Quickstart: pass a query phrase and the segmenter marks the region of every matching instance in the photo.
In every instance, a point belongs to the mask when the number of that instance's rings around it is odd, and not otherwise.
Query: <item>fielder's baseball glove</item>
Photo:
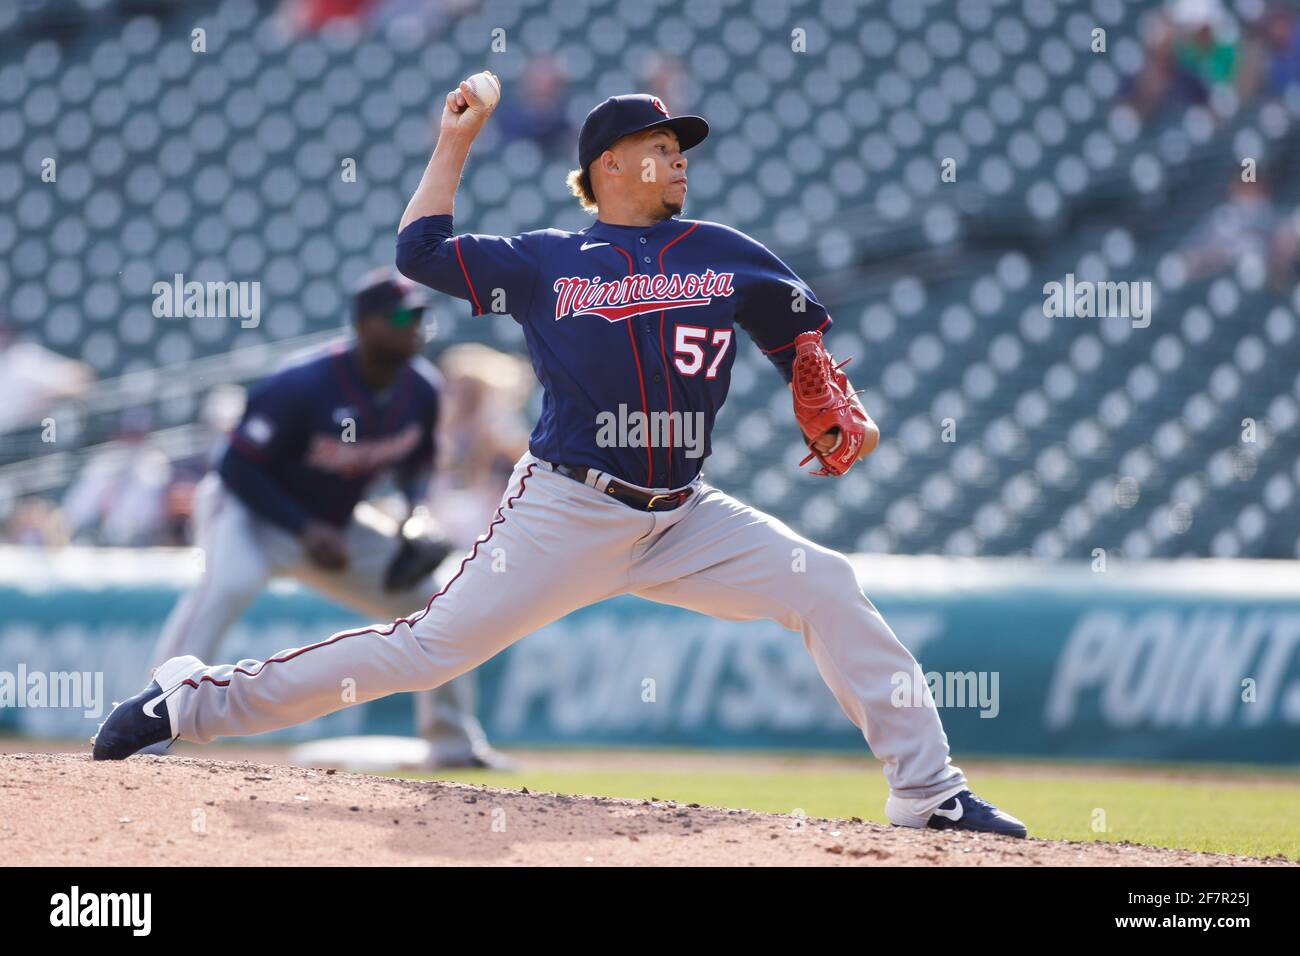
[[[385,571],[383,582],[384,589],[391,593],[399,593],[417,585],[442,563],[453,549],[452,544],[433,533],[426,518],[417,515],[405,522],[401,534],[401,544]]]
[[[801,467],[816,457],[823,467],[810,473],[817,476],[844,475],[858,459],[871,420],[841,368],[851,360],[836,365],[823,344],[820,331],[801,333],[795,340],[792,386],[795,416],[810,447],[810,454],[800,462]],[[836,443],[827,451],[818,451],[813,443],[828,433],[836,433]]]

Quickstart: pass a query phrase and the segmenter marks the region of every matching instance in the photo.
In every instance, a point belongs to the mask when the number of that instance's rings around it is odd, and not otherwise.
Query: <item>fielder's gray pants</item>
[[[950,763],[948,742],[931,698],[928,706],[894,706],[892,675],[917,673],[917,664],[861,590],[846,558],[799,536],[782,523],[697,480],[696,493],[676,510],[654,513],[638,511],[603,495],[601,479],[594,488],[553,472],[547,464],[527,453],[518,463],[494,521],[447,586],[420,611],[389,624],[340,632],[319,643],[280,652],[264,661],[184,668],[189,675],[167,699],[174,730],[185,740],[207,742],[218,736],[255,734],[301,723],[357,702],[436,687],[472,669],[531,632],[579,608],[625,593],[735,621],[771,619],[802,635],[827,685],[880,761],[894,795],[916,799],[949,792],[965,781],[961,770]]]

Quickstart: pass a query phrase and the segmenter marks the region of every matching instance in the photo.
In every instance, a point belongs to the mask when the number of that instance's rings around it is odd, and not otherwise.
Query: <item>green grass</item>
[[[1039,763],[1027,772],[966,764],[975,792],[1027,822],[1034,837],[1057,840],[1111,840],[1210,852],[1300,859],[1300,787],[1293,775],[1242,783],[1227,772],[1222,779],[1169,779],[1117,773],[1114,767],[1078,768],[1056,775]],[[800,810],[812,817],[859,818],[884,823],[883,804],[888,790],[877,768],[779,769],[729,768],[721,757],[718,769],[564,769],[525,770],[516,774],[482,771],[439,772],[437,778],[501,787],[642,799],[652,797],[686,803],[784,813]]]

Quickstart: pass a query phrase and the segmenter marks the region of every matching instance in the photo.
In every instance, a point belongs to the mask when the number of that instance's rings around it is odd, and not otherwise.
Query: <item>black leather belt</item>
[[[631,507],[646,511],[669,511],[678,508],[695,492],[690,486],[668,493],[656,493],[643,491],[610,478],[603,493]],[[584,466],[572,466],[561,464],[552,464],[553,471],[586,485],[591,470]]]

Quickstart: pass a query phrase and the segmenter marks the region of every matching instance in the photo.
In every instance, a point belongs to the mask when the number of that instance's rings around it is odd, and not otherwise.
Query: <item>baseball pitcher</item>
[[[791,388],[794,415],[823,474],[840,475],[875,448],[879,432],[821,341],[832,320],[809,287],[766,247],[726,225],[680,218],[687,191],[687,151],[706,139],[708,124],[697,116],[672,116],[656,96],[614,96],[592,109],[581,130],[571,188],[597,220],[577,234],[548,228],[511,237],[454,233],[454,197],[470,148],[500,97],[496,77],[480,72],[446,96],[437,146],[399,225],[396,265],[406,276],[469,302],[475,313],[507,312],[520,323],[544,394],[542,413],[493,520],[452,580],[417,613],[380,626],[351,630],[262,660],[210,667],[190,655],[166,661],[143,693],[113,710],[97,737],[95,757],[120,760],[152,741],[176,737],[197,742],[282,728],[341,708],[340,683],[355,679],[358,701],[438,686],[490,658],[523,636],[579,608],[625,593],[735,621],[770,619],[800,634],[829,688],[881,763],[891,790],[885,812],[894,825],[975,830],[1024,837],[1026,825],[974,796],[949,756],[948,742],[927,687],[924,706],[895,706],[892,676],[918,673],[917,664],[861,590],[850,562],[712,486],[702,476],[713,421],[726,396],[740,329],[766,355]]]

